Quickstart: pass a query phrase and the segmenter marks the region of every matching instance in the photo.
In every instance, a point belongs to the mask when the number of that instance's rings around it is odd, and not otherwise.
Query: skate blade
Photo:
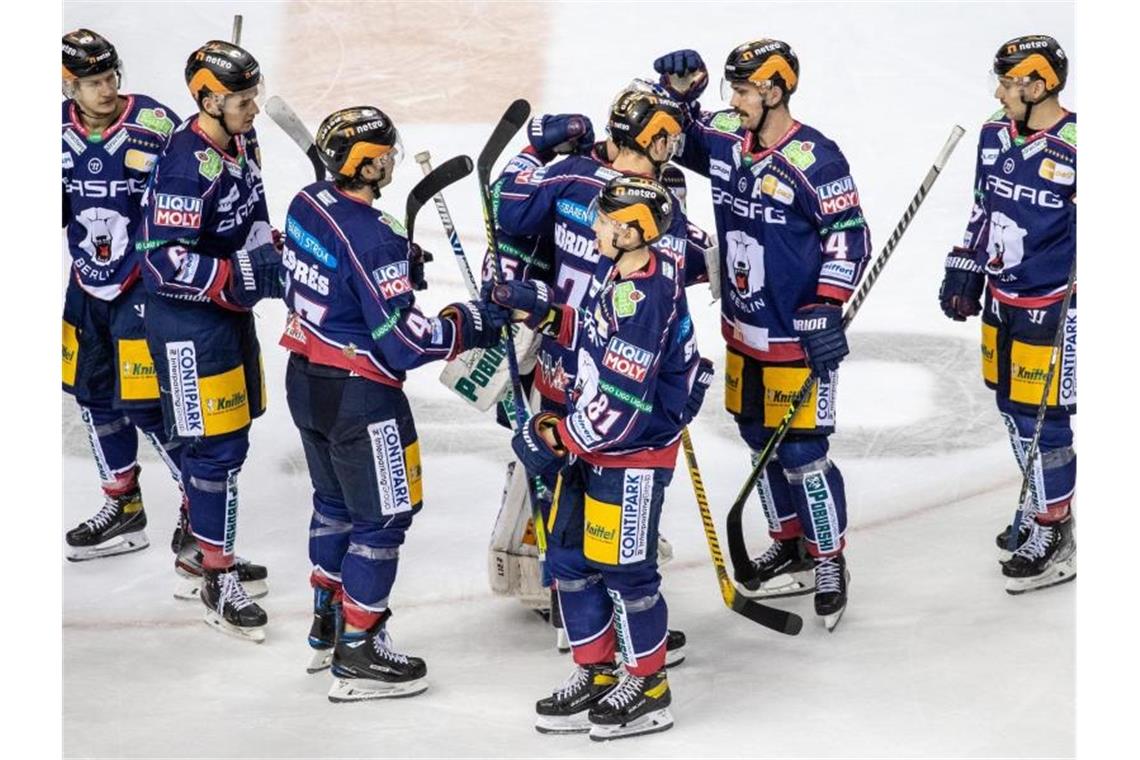
[[[535,724],[536,731],[543,734],[557,735],[562,734],[580,734],[589,732],[592,728],[588,716],[588,708],[577,713],[567,716],[554,716],[538,715]]]
[[[177,585],[173,597],[180,600],[196,600],[200,599],[201,578],[197,576],[187,575],[182,571],[178,571],[186,580]],[[249,596],[253,599],[258,599],[268,595],[267,581],[263,580],[245,582],[242,584]]]
[[[388,682],[365,679],[335,677],[328,693],[328,701],[336,703],[354,702],[381,699],[410,697],[424,692],[429,686],[425,678],[402,682]]]
[[[265,641],[265,626],[249,627],[245,628],[233,625],[213,610],[207,610],[203,619],[208,626],[235,638],[260,644]]]
[[[136,552],[149,547],[149,541],[144,530],[122,534],[97,545],[80,547],[68,545],[66,557],[69,561],[79,562]]]
[[[684,648],[680,648],[671,651],[667,651],[664,668],[669,669],[679,665],[685,661],[685,657]]]
[[[1005,588],[1006,592],[1011,595],[1018,595],[1059,585],[1075,580],[1076,576],[1075,557],[1070,557],[1069,559],[1054,565],[1041,575],[1029,578],[1007,578]]]
[[[829,615],[821,616],[825,627],[828,632],[833,632],[838,625],[845,611],[846,607],[845,606],[837,612]]]
[[[322,671],[330,667],[333,653],[333,648],[322,650],[315,650],[309,663],[305,670],[309,674],[314,674]]]
[[[645,715],[624,725],[614,725],[592,724],[589,735],[590,740],[600,742],[665,731],[673,727],[673,716],[668,708],[664,708]]]
[[[736,584],[739,593],[747,598],[758,599],[769,599],[793,597],[812,593],[815,589],[813,572],[809,571],[779,575],[762,583],[756,590],[750,590],[742,584]]]

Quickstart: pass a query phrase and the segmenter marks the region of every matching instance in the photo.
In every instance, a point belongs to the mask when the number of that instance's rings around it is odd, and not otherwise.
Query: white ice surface
[[[64,566],[64,749],[67,756],[658,756],[1072,756],[1074,584],[1014,599],[1004,593],[992,537],[1010,518],[1019,484],[1003,430],[977,372],[976,326],[946,322],[934,302],[945,251],[959,239],[967,216],[978,122],[995,109],[984,75],[996,44],[1018,33],[1052,33],[1073,53],[1071,5],[752,4],[550,6],[545,60],[519,63],[544,68],[544,89],[534,111],[585,111],[600,129],[611,94],[666,49],[696,46],[712,67],[711,104],[724,54],[748,36],[787,38],[799,53],[803,78],[794,113],[840,142],[848,157],[879,249],[955,121],[969,130],[852,330],[853,353],[840,377],[840,431],[831,448],[849,488],[851,604],[838,631],[828,635],[811,613],[811,597],[785,602],[806,618],[799,638],[783,638],[723,609],[683,463],[667,495],[662,525],[677,554],[663,576],[673,624],[689,634],[689,659],[671,675],[676,728],[662,735],[600,747],[578,737],[543,737],[533,731],[533,702],[563,680],[571,663],[552,648],[552,631],[516,603],[490,595],[484,551],[499,500],[507,437],[490,419],[477,417],[436,382],[438,366],[412,372],[407,387],[422,440],[426,506],[408,535],[392,600],[397,645],[428,660],[431,689],[413,700],[334,706],[325,700],[329,677],[305,675],[310,605],[306,540],[310,502],[301,449],[284,403],[280,304],[257,307],[269,385],[270,411],[253,426],[251,453],[240,482],[239,552],[270,567],[269,635],[260,647],[208,631],[195,604],[175,601],[169,539],[176,511],[175,489],[154,457],[143,453],[151,548],[135,555]],[[89,26],[111,36],[128,62],[129,86],[187,110],[180,72],[187,52],[208,38],[228,36],[230,13],[245,13],[245,41],[263,63],[272,90],[275,66],[299,52],[282,46],[284,10],[274,4],[84,4],[65,4],[65,27]],[[718,527],[746,472],[747,458],[715,390],[692,432]],[[409,156],[381,205],[396,214],[420,171],[409,155],[428,147],[438,160],[459,152],[477,155],[490,124],[454,121],[399,124]],[[66,401],[64,523],[75,524],[95,511],[100,493],[70,403]],[[260,121],[270,208],[278,221],[294,191],[309,179],[307,164],[274,125]],[[421,243],[437,253],[421,303],[432,310],[464,294],[431,207],[419,221]],[[483,232],[474,184],[470,180],[447,195],[473,265],[478,261]],[[336,41],[303,52],[328,70],[329,89],[313,96],[327,110],[341,106],[336,78],[354,41],[343,29]],[[700,285],[690,295],[703,352],[724,366],[715,309]],[[712,229],[707,183],[690,175],[690,213]],[[758,503],[751,503],[744,522],[755,551],[766,545]],[[377,72],[384,71],[384,29],[367,29]],[[515,95],[506,84],[484,96],[507,103]],[[621,33],[609,44],[599,18]],[[306,109],[305,93],[289,93],[298,110]],[[371,100],[385,107],[380,87]]]

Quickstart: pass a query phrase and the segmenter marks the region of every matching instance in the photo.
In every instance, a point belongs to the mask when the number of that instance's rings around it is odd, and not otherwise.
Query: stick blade
[[[737,593],[734,597],[731,606],[732,610],[765,627],[780,633],[791,636],[797,635],[802,631],[803,621],[799,615],[791,612],[760,604]]]
[[[511,103],[496,126],[491,136],[481,152],[477,160],[479,178],[488,185],[493,165],[519,130],[525,125],[530,115],[531,107],[528,101],[520,98]]]
[[[406,203],[405,225],[409,241],[413,241],[416,216],[422,207],[447,187],[471,174],[474,166],[470,156],[458,155],[445,161],[420,180],[409,193]]]

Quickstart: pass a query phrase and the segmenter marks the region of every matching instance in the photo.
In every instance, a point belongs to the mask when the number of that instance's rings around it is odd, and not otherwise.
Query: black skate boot
[[[259,643],[264,641],[267,615],[248,595],[235,569],[231,568],[224,570],[204,569],[200,593],[200,597],[207,610],[205,617],[206,623],[230,635]]]
[[[183,494],[179,513],[179,517],[171,538],[171,550],[176,556],[180,554],[185,547],[196,543],[196,539],[193,536],[190,527],[188,513],[188,505],[185,494]]]
[[[334,680],[327,699],[335,703],[410,696],[421,693],[429,687],[425,679],[427,669],[424,660],[394,651],[385,624],[392,615],[389,608],[367,632],[342,632],[334,646],[331,667]]]
[[[314,650],[312,658],[306,670],[310,675],[330,667],[334,645],[343,624],[342,615],[342,604],[337,600],[335,591],[317,585],[314,589],[314,605],[313,622],[308,637],[309,646]]]
[[[685,659],[684,649],[687,641],[685,634],[679,630],[669,629],[667,633],[665,668],[672,668],[682,663]]]
[[[1076,546],[1072,534],[1073,526],[1071,516],[1055,523],[1041,524],[1034,520],[1030,520],[1031,533],[1028,539],[1021,544],[1009,560],[1002,564],[1002,573],[1007,578],[1006,591],[1014,595],[1057,585],[1074,580],[1076,576],[1075,553]]]
[[[847,601],[847,586],[849,579],[845,559],[841,553],[837,555],[815,559],[815,593],[814,604],[816,614],[823,617],[825,626],[829,632],[834,630],[843,614]]]
[[[603,741],[665,731],[673,726],[673,718],[668,708],[672,700],[666,673],[664,669],[643,678],[626,673],[619,684],[605,695],[589,712],[590,730],[590,740]]]
[[[189,538],[182,541],[182,545],[175,559],[175,572],[185,581],[177,587],[174,594],[175,598],[186,600],[196,598],[201,585],[202,575],[202,553],[195,538],[189,533],[189,525],[185,534]],[[267,568],[240,557],[235,557],[233,568],[244,587],[247,595],[255,599],[264,597],[268,594],[267,575]]]
[[[609,691],[618,683],[614,664],[603,663],[576,667],[575,671],[565,683],[549,697],[539,700],[536,704],[537,717],[535,727],[538,732],[548,734],[584,733],[590,730],[589,710]]]
[[[68,560],[76,562],[134,552],[146,548],[149,544],[145,529],[147,521],[139,488],[135,485],[132,489],[115,496],[107,495],[103,507],[92,517],[66,533],[67,552],[66,556]]]
[[[753,574],[751,578],[741,580],[742,592],[745,596],[756,598],[776,598],[801,595],[813,591],[812,577],[809,573],[814,567],[802,536],[788,540],[775,540],[764,554],[752,560]]]
[[[1007,560],[1012,556],[1012,552],[1008,547],[1008,541],[1010,533],[1012,530],[1012,524],[1005,526],[1002,532],[996,536],[995,541],[1000,551],[999,561],[1003,562]],[[1017,540],[1017,546],[1021,546],[1029,538],[1031,531],[1031,524],[1034,520],[1030,515],[1025,515],[1019,525]]]

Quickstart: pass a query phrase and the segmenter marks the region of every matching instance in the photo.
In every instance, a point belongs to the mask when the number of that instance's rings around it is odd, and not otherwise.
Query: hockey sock
[[[127,415],[131,423],[144,433],[159,456],[168,468],[173,479],[177,482],[181,483],[181,465],[183,446],[183,442],[181,438],[171,436],[163,421],[161,406],[129,409]]]
[[[80,404],[81,417],[87,432],[90,446],[100,479],[105,488],[116,486],[119,476],[132,471],[136,467],[138,442],[135,427],[122,412],[111,408],[109,403]]]
[[[347,549],[341,567],[344,597],[344,614],[346,623],[361,628],[370,628],[388,606],[388,599],[397,574],[400,548],[410,521],[410,514],[403,514],[379,523],[354,521]]]
[[[1038,522],[1044,524],[1057,522],[1067,517],[1075,490],[1076,460],[1070,416],[1066,413],[1048,410],[1042,424],[1038,454],[1035,459],[1031,476],[1031,504],[1028,511],[1035,513]],[[1015,410],[1002,410],[1010,434],[1011,440],[1020,468],[1024,469],[1024,462],[1033,437],[1036,420],[1035,415],[1026,414]],[[1040,504],[1042,495],[1044,504]]]
[[[237,522],[238,496],[237,478],[248,450],[247,429],[237,433],[214,437],[199,438],[186,445],[183,457],[182,482],[189,504],[190,523],[204,555],[203,566],[209,569],[225,568],[233,564]]]
[[[781,464],[773,457],[766,466],[764,471],[757,483],[756,488],[768,523],[770,536],[775,540],[788,540],[804,534],[796,511],[796,505],[788,481]],[[753,467],[758,461],[760,455],[758,451],[752,451]]]
[[[627,672],[635,676],[651,675],[664,667],[666,652],[668,610],[664,599],[657,590],[648,595],[635,595],[641,592],[624,592],[609,588],[608,592],[612,600],[615,638]]]
[[[582,578],[570,579],[556,578],[555,584],[564,627],[571,646],[575,663],[585,665],[612,662],[615,654],[615,642],[612,605],[599,573]]]
[[[845,544],[844,537],[847,525],[846,502],[843,478],[838,468],[829,459],[824,458],[787,471],[801,521],[805,528],[808,552],[814,557],[829,556],[843,551]]]
[[[340,580],[342,564],[348,548],[352,524],[348,508],[344,503],[320,496],[314,492],[313,497],[313,510],[310,521],[309,534],[309,559],[313,566],[323,572],[326,577]]]

